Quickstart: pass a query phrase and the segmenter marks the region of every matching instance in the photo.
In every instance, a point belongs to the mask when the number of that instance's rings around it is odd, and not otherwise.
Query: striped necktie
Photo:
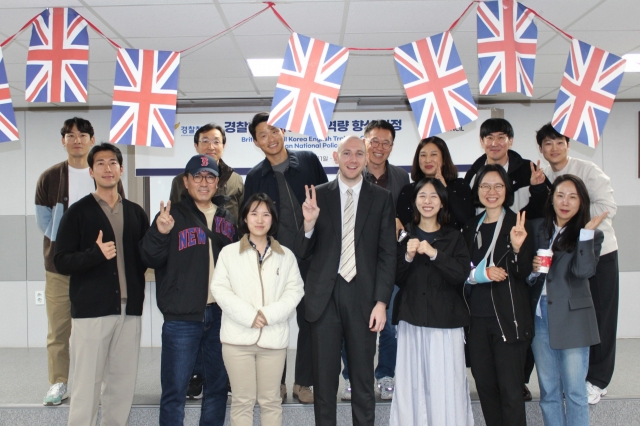
[[[354,240],[355,214],[352,189],[347,189],[347,199],[343,214],[342,248],[340,260],[341,267],[339,272],[346,282],[350,282],[356,274],[356,266]]]

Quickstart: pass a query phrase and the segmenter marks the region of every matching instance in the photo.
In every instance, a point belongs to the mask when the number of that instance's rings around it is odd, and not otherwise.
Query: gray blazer
[[[391,192],[393,200],[394,206],[394,210],[397,203],[397,201],[403,187],[410,183],[409,176],[408,172],[400,167],[390,164],[387,159],[386,165],[388,176],[388,181],[386,189]],[[370,180],[368,169],[366,166],[363,171],[363,175],[365,179]]]
[[[598,328],[595,311],[589,285],[589,278],[594,275],[599,257],[604,235],[601,230],[595,230],[594,240],[578,241],[576,248],[572,253],[561,251],[553,253],[552,265],[548,274],[541,274],[531,282],[531,294],[532,312],[534,316],[546,278],[546,286],[548,309],[549,337],[551,349],[567,349],[590,346],[600,343]],[[532,221],[535,249],[543,248],[548,249],[550,241],[544,226],[544,219],[537,219]]]

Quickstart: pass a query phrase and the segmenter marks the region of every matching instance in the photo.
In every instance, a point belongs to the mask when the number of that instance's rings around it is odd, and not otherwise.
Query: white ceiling
[[[276,3],[276,8],[296,32],[346,47],[394,47],[447,30],[471,1],[464,0],[400,1],[342,0],[290,0]],[[72,7],[123,47],[165,50],[183,50],[254,14],[266,6],[261,2],[250,0],[68,0],[55,6]],[[290,33],[270,10],[219,38],[184,53],[181,62],[178,100],[183,107],[206,100],[249,98],[271,98],[278,77],[252,77],[245,60],[249,58],[277,58],[283,56]],[[524,4],[578,39],[619,55],[640,51],[640,2],[636,0],[524,0]],[[404,97],[404,91],[395,67],[392,51],[351,51],[340,97]],[[538,45],[533,100],[554,101],[562,76],[570,45],[566,39],[538,19]],[[110,106],[114,80],[116,51],[106,40],[90,29],[89,107]],[[453,32],[455,42],[467,74],[472,91],[479,104],[500,101],[527,101],[527,97],[517,94],[479,97],[476,52],[476,19],[473,7]],[[29,104],[24,99],[26,57],[31,30],[27,29],[3,50],[13,101],[16,108],[55,106],[51,104]],[[0,41],[6,39],[31,18],[52,4],[39,0],[0,0]],[[640,100],[640,73],[626,73],[623,79],[617,99]]]

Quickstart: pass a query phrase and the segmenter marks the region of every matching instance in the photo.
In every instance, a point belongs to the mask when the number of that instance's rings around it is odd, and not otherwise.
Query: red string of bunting
[[[274,2],[268,1],[265,8],[218,33],[203,40],[191,46],[181,50],[178,52],[183,53],[220,36],[242,25],[270,9],[281,23],[291,32],[295,32],[281,14],[276,10]],[[563,35],[570,40],[574,38],[569,34],[543,17],[536,11],[527,7],[527,9],[542,21]],[[34,22],[40,14],[38,14],[31,19],[19,30],[1,43],[0,48],[4,47],[14,39]],[[87,19],[83,17],[89,26],[117,49],[122,48],[119,44],[107,36],[95,25]],[[473,0],[465,9],[461,15],[453,22],[447,31],[451,31],[456,27],[471,8],[474,5],[481,2],[481,0]],[[357,51],[393,51],[394,47],[371,48],[347,47],[348,50]]]

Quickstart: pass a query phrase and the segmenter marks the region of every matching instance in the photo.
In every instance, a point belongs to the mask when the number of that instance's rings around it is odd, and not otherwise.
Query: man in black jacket
[[[236,231],[231,214],[219,203],[221,199],[214,197],[218,180],[219,169],[214,158],[204,155],[197,155],[188,160],[183,181],[189,195],[179,203],[173,206],[168,201],[166,208],[161,201],[160,212],[141,243],[141,256],[146,265],[155,269],[157,304],[164,317],[162,332],[161,378],[162,389],[159,424],[170,426],[182,424],[184,420],[185,395],[198,353],[202,351],[204,383],[200,425],[222,426],[225,418],[228,379],[222,358],[220,336],[221,316],[222,312],[209,291],[209,286],[217,258],[223,247],[237,240]]]
[[[269,113],[263,112],[255,115],[249,127],[255,145],[263,151],[266,158],[248,172],[245,183],[245,200],[255,193],[265,192],[275,202],[278,212],[279,226],[276,238],[280,244],[293,251],[295,237],[303,222],[301,206],[305,199],[304,185],[318,185],[327,182],[327,177],[320,162],[314,153],[307,151],[287,151],[284,145],[284,130],[268,125]],[[311,355],[311,344],[309,334],[309,325],[305,318],[304,297],[297,308],[298,339],[293,396],[303,403],[313,403],[313,379]],[[306,279],[309,262],[297,259],[303,281]],[[286,398],[286,387],[285,383],[286,364],[281,383],[281,397]]]
[[[96,184],[96,191],[82,198],[72,205],[63,216],[58,230],[54,260],[55,267],[61,274],[70,275],[69,297],[71,304],[72,330],[70,342],[74,372],[68,425],[96,424],[98,403],[102,395],[102,420],[103,424],[126,425],[133,399],[138,362],[145,283],[144,276],[146,268],[142,262],[138,246],[149,226],[148,218],[141,207],[121,197],[117,191],[123,169],[121,151],[112,144],[104,143],[91,148],[87,159],[91,174]]]

